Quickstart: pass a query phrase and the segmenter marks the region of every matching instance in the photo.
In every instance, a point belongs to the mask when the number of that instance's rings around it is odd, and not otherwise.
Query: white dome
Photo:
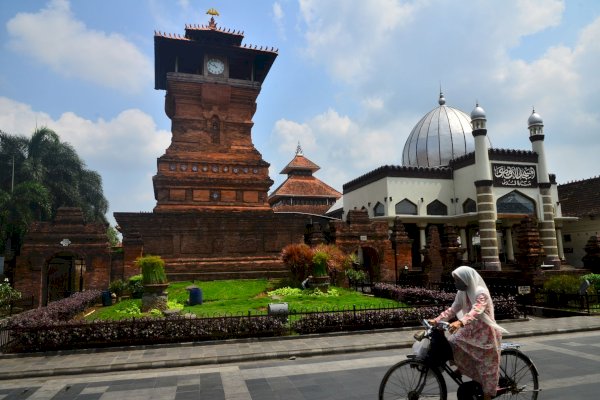
[[[539,114],[534,109],[532,113],[528,119],[528,126],[530,127],[534,125],[543,125],[543,120]]]
[[[460,110],[445,105],[445,98],[440,92],[439,106],[428,113],[417,123],[411,132],[404,146],[402,161],[403,166],[432,167],[447,166],[451,160],[474,151],[474,141],[472,133],[471,119],[469,115]]]
[[[472,110],[470,117],[471,117],[471,120],[486,119],[486,114],[484,109],[477,104],[476,103],[476,107]]]

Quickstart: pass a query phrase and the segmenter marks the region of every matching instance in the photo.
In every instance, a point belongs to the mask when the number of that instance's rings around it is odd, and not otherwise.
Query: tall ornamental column
[[[528,120],[528,125],[530,133],[530,140],[532,144],[532,149],[538,156],[538,183],[542,205],[542,217],[539,226],[540,238],[542,242],[545,254],[544,264],[553,265],[558,268],[561,262],[558,254],[558,250],[554,220],[554,207],[551,194],[551,183],[549,177],[546,160],[544,146],[543,120],[538,113],[534,110]]]
[[[419,230],[419,250],[423,250],[425,248],[426,244],[426,231],[427,224],[425,223],[417,223],[417,226]],[[421,261],[425,260],[424,259],[424,256],[421,252]]]
[[[496,222],[497,216],[495,203],[492,188],[493,181],[492,181],[488,149],[486,138],[487,133],[486,124],[486,116],[483,108],[477,104],[471,114],[471,121],[473,129],[472,133],[474,137],[475,145],[475,161],[476,179],[474,183],[476,188],[477,200],[477,209],[480,239],[481,253],[484,270],[501,270],[501,264],[499,259],[498,244],[496,229]]]
[[[512,226],[509,226],[506,230],[506,252],[508,261],[515,261],[514,248],[513,243],[512,230]]]
[[[462,260],[466,262],[469,258],[470,249],[468,245],[467,240],[466,227],[460,227],[460,231],[461,247],[468,249],[462,254]]]

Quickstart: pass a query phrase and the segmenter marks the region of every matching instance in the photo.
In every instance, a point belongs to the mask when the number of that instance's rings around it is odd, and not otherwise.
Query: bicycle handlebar
[[[434,328],[444,330],[448,330],[450,325],[448,322],[444,321],[440,321],[433,325],[428,322],[430,321],[426,319],[422,319],[422,324],[425,328],[429,329]]]

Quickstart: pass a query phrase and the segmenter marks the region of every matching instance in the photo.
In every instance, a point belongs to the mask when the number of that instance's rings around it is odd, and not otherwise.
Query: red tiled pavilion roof
[[[560,185],[557,187],[559,199],[563,216],[579,217],[596,216],[600,214],[600,202],[598,195],[600,192],[600,176],[592,178]]]
[[[307,158],[301,153],[297,153],[295,156],[279,174],[288,174],[294,170],[308,170],[313,173],[319,170],[321,168]]]
[[[273,199],[284,196],[303,197],[320,197],[337,198],[341,197],[341,193],[334,189],[317,178],[313,176],[290,175],[269,197],[269,199]]]

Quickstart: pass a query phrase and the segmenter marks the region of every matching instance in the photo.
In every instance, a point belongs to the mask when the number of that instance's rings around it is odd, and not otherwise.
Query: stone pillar
[[[514,261],[515,259],[513,242],[512,231],[512,227],[508,227],[506,230],[506,236],[505,234],[506,242],[506,249],[507,257],[508,261]]]
[[[464,227],[460,227],[460,233],[461,245],[462,247],[468,249],[462,255],[462,261],[468,261],[469,257],[469,254],[472,248],[469,244],[467,239],[466,228]]]
[[[426,244],[426,231],[425,231],[427,224],[422,223],[418,223],[417,226],[419,229],[419,250],[422,251],[425,248]],[[421,261],[424,261],[424,254],[421,252]]]
[[[562,231],[560,227],[556,227],[556,234],[558,253],[559,257],[561,261],[561,262],[565,259],[564,252],[564,248],[562,238]]]

